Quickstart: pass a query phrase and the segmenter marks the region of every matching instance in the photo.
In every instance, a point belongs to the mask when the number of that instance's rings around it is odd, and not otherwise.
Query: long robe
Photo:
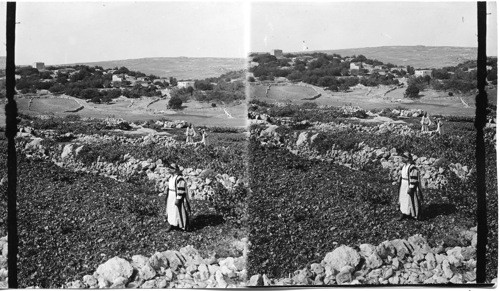
[[[188,143],[189,144],[194,142],[194,137],[196,136],[196,132],[194,128],[188,127],[186,130],[186,143]]]
[[[421,122],[422,128],[422,132],[426,132],[429,131],[429,127],[431,123],[430,117],[428,116],[423,116]]]
[[[420,175],[418,170],[416,166],[412,164],[405,164],[402,169],[400,179],[399,198],[400,210],[403,214],[411,216],[416,219],[420,219],[421,215],[421,211],[422,199],[423,197],[420,182]],[[409,188],[411,190],[409,195],[408,191]]]
[[[439,135],[443,135],[444,133],[442,126],[443,125],[442,121],[438,121],[437,123],[437,127],[436,131]]]
[[[166,200],[166,210],[167,220],[170,225],[179,227],[181,229],[186,230],[189,224],[189,219],[191,210],[187,193],[187,184],[183,177],[178,175],[173,175],[169,180],[168,194]],[[176,205],[176,201],[178,199],[180,200],[180,204]]]

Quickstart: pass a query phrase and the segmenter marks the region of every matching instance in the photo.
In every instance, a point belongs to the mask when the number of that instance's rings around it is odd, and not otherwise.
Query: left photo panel
[[[246,222],[248,177],[246,169],[248,136],[245,94],[245,38],[247,10],[244,3],[222,2],[103,2],[35,3],[19,2],[16,9],[15,46],[15,103],[18,109],[16,143],[17,159],[17,222],[18,242],[17,281],[20,288],[234,288],[246,286],[246,253],[248,246]],[[7,187],[6,88],[6,59],[4,49],[0,56],[0,189],[5,194]],[[0,208],[0,287],[7,287],[7,195],[1,195]],[[0,11],[4,16],[7,4],[3,2]],[[0,30],[5,31],[5,21],[1,21]]]

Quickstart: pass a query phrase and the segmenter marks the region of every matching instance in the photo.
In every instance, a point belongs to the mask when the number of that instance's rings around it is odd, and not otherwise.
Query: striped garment
[[[418,169],[415,165],[411,164],[406,164],[401,171],[401,175],[399,197],[400,210],[403,214],[412,216],[414,218],[419,219],[421,215],[422,195],[420,182],[420,178]]]
[[[189,226],[189,217],[191,212],[187,190],[187,184],[185,180],[182,176],[178,175],[173,175],[169,180],[168,194],[166,200],[166,211],[167,219],[168,223],[172,226],[176,226],[184,230]]]

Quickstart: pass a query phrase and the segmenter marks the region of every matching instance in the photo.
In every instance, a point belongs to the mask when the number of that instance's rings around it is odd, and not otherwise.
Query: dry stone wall
[[[389,132],[394,134],[403,136],[408,135],[429,135],[412,130],[407,124],[395,124],[387,122],[376,126],[364,126],[360,124],[344,123],[339,124],[335,123],[314,123],[308,131],[297,133],[291,138],[285,138],[276,131],[278,125],[269,125],[259,133],[259,138],[263,145],[272,145],[286,148],[292,153],[303,157],[328,161],[354,169],[361,169],[369,163],[378,163],[385,169],[389,169],[391,178],[395,181],[399,178],[400,172],[404,164],[402,153],[398,153],[394,147],[390,149],[385,147],[379,148],[371,147],[362,142],[355,145],[354,149],[348,151],[343,150],[333,143],[330,150],[323,154],[318,153],[314,148],[315,141],[325,132],[331,133],[340,130],[352,130],[358,132],[367,132],[377,134],[381,134]],[[423,188],[429,188],[436,189],[448,183],[445,175],[447,171],[454,172],[460,179],[465,179],[473,173],[474,168],[458,163],[451,163],[443,159],[413,155],[416,165],[420,170]]]
[[[88,288],[205,288],[234,288],[246,286],[247,271],[245,257],[230,257],[217,259],[214,257],[202,258],[197,250],[191,246],[186,246],[178,251],[172,250],[157,252],[151,256],[135,255],[129,260],[118,257],[112,258],[99,266],[93,274],[86,275],[80,280],[70,282],[62,287],[79,289]]]
[[[79,160],[79,154],[85,144],[97,144],[105,142],[113,142],[144,145],[149,144],[160,144],[165,147],[184,146],[168,136],[160,136],[152,135],[136,138],[131,138],[123,136],[108,136],[90,135],[64,136],[74,138],[73,142],[50,149],[42,145],[43,138],[33,136],[30,129],[24,129],[18,135],[19,139],[17,145],[23,150],[27,157],[37,157],[47,159],[62,167],[77,171],[96,174],[123,181],[137,175],[144,175],[150,180],[155,182],[155,189],[162,194],[168,187],[168,180],[170,176],[167,166],[160,160],[154,161],[150,159],[144,160],[136,159],[130,154],[126,154],[118,161],[113,163],[105,161],[98,157],[97,161],[88,166]],[[242,180],[224,173],[216,173],[212,170],[189,168],[180,166],[188,185],[191,199],[207,200],[214,196],[214,187],[218,181],[227,189],[231,190],[238,185],[244,183]],[[45,136],[54,138],[51,132],[45,132]]]
[[[316,285],[356,285],[360,284],[381,285],[410,284],[438,284],[451,283],[456,284],[475,283],[476,277],[476,261],[475,257],[477,237],[476,228],[464,231],[460,234],[471,244],[465,247],[446,247],[440,246],[430,247],[425,238],[420,235],[415,235],[405,239],[386,240],[378,245],[362,244],[354,248],[349,246],[341,245],[325,255],[324,259],[319,263],[314,263],[300,270],[296,271],[287,278],[270,279],[265,275],[258,274],[251,277],[248,286]]]

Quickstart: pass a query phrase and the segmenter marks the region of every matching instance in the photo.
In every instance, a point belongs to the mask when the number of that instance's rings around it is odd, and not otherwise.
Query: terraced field
[[[316,91],[309,87],[294,85],[275,86],[271,86],[268,93],[266,93],[268,87],[264,85],[250,85],[250,95],[252,98],[256,98],[260,100],[273,103],[274,102],[296,102],[300,103],[304,102],[308,102],[311,100],[304,100],[304,98],[310,98],[317,95]]]

